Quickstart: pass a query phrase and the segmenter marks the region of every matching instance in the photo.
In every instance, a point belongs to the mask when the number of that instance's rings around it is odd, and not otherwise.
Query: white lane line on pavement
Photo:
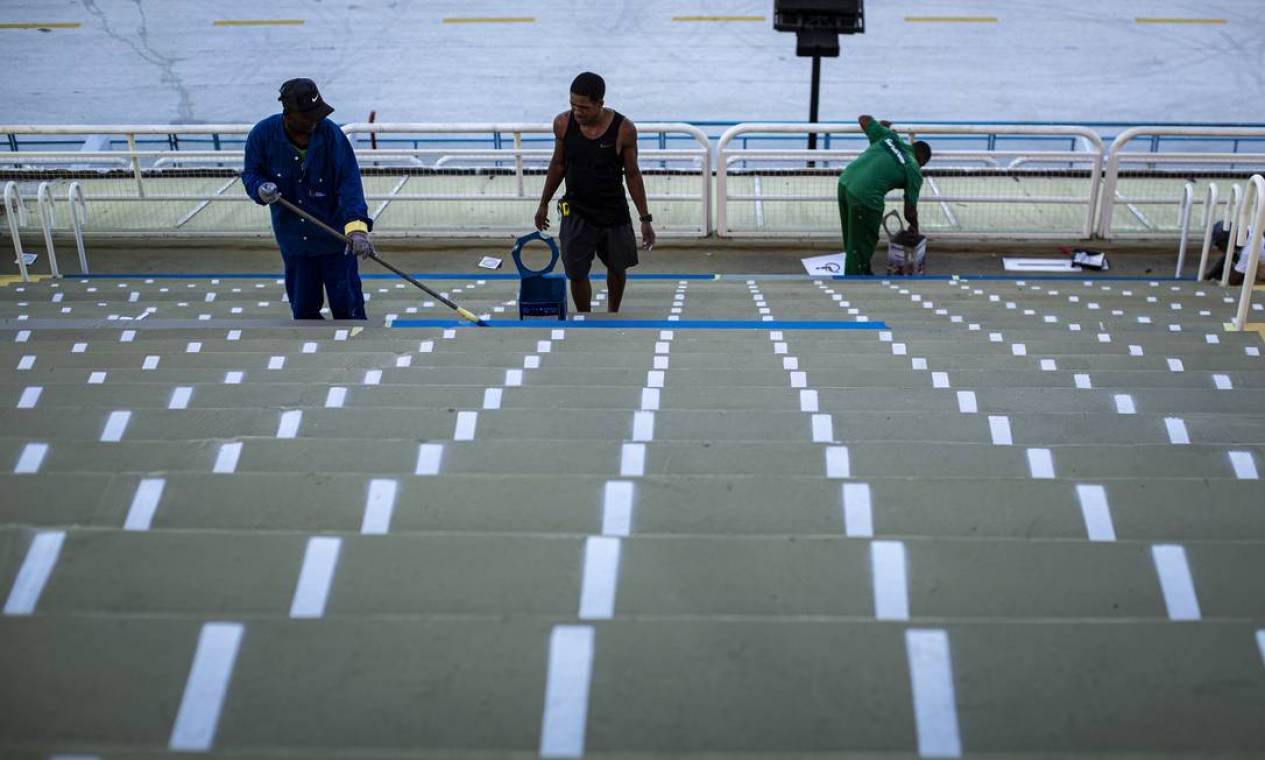
[[[107,373],[102,371],[95,371],[91,373],[87,382],[89,384],[103,384],[107,377]]]
[[[594,650],[594,630],[592,626],[559,625],[553,628],[550,637],[546,686],[539,753],[542,758],[581,758],[584,753],[589,691]]]
[[[621,545],[621,540],[615,537],[601,536],[589,536],[585,544],[581,593],[578,616],[584,620],[609,619],[613,617],[617,590]]]
[[[120,442],[131,419],[131,411],[111,411],[100,438],[100,442]]]
[[[631,529],[631,524],[634,483],[627,481],[609,481],[605,484],[603,502],[603,521],[602,534],[609,536],[629,536]]]
[[[149,478],[140,480],[127,514],[123,528],[126,531],[146,531],[151,528],[154,515],[161,500],[165,485],[165,479],[159,478]]]
[[[1040,362],[1040,369],[1043,371],[1057,371],[1057,362],[1053,359],[1042,359]]]
[[[213,473],[222,474],[230,474],[235,472],[238,464],[243,445],[241,442],[222,443],[219,448],[216,460],[213,467]]]
[[[313,354],[317,352],[318,346],[316,342],[305,342],[302,347],[301,353],[306,354]]]
[[[1137,345],[1129,345],[1129,351],[1131,356],[1143,356],[1144,352],[1142,347]]]
[[[776,342],[774,345],[774,351],[775,355],[783,355],[787,354],[788,350],[788,344],[784,342]]]
[[[974,391],[957,391],[957,398],[959,410],[962,414],[973,414],[978,412],[976,395]]]
[[[189,342],[186,346],[186,353],[201,353],[202,343],[200,342],[195,341]]]
[[[1077,492],[1089,541],[1116,541],[1116,536],[1113,521],[1104,487],[1100,485],[1092,485],[1086,484],[1077,486]]]
[[[651,370],[647,372],[647,378],[646,387],[651,388],[664,388],[665,372],[660,370]]]
[[[1124,415],[1136,413],[1136,407],[1132,396],[1128,394],[1114,394],[1114,400],[1117,413]]]
[[[541,366],[540,355],[528,355],[524,357],[523,368],[526,369],[537,369]]]
[[[178,386],[173,391],[168,406],[168,410],[176,410],[187,409],[192,394],[193,388],[188,386]]]
[[[641,409],[644,411],[657,411],[660,407],[660,390],[653,388],[643,388],[641,396]]]
[[[244,377],[244,373],[240,371],[231,371],[226,373],[224,381],[225,384],[242,384]]]
[[[411,355],[405,355],[401,356],[397,356],[394,367],[398,368],[407,368],[412,366],[413,356]]]
[[[267,368],[270,370],[280,370],[284,368],[285,362],[286,360],[284,356],[271,356]]]
[[[660,341],[655,343],[655,354],[664,355],[670,353],[670,343],[666,341]]]
[[[8,596],[4,609],[4,615],[33,615],[39,599],[49,579],[57,561],[66,535],[64,531],[44,531],[36,534],[31,543]]]
[[[654,412],[650,411],[638,411],[634,413],[633,423],[632,440],[638,442],[648,442],[653,441],[654,436],[655,418]]]
[[[134,342],[136,331],[132,330],[124,330],[120,336],[120,342]]]
[[[519,369],[508,369],[506,373],[504,385],[508,387],[518,387],[522,386],[523,380],[523,370]]]
[[[933,388],[949,388],[950,384],[949,377],[947,372],[933,372],[932,374]]]
[[[1156,569],[1168,614],[1170,620],[1201,620],[1201,614],[1184,547],[1177,545],[1154,545],[1152,549],[1153,561]]]
[[[1240,479],[1251,480],[1259,479],[1258,471],[1253,458],[1252,452],[1248,451],[1230,451],[1229,455],[1236,478]]]
[[[458,414],[454,432],[454,440],[463,441],[474,440],[477,424],[478,412],[474,411],[461,411]]]
[[[1224,374],[1214,374],[1213,376],[1214,386],[1219,390],[1233,390],[1233,384],[1229,376]]]
[[[342,408],[345,402],[347,393],[347,388],[338,386],[329,388],[325,402],[325,408]]]
[[[419,353],[429,353],[433,352],[434,346],[434,340],[427,340],[419,343],[419,347],[418,349]]]
[[[1181,359],[1177,358],[1167,358],[1166,360],[1169,371],[1176,373],[1184,371],[1184,365]]]
[[[1076,388],[1081,389],[1092,389],[1092,381],[1089,375],[1085,373],[1076,373],[1074,376],[1074,380]]]
[[[16,368],[23,371],[30,370],[34,365],[37,357],[34,355],[25,355],[20,360]]]
[[[909,620],[909,611],[905,544],[899,541],[873,541],[871,545],[871,560],[875,613],[875,617],[880,620]]]
[[[670,358],[667,356],[655,356],[653,359],[653,368],[657,370],[666,370],[670,368]]]
[[[816,443],[830,443],[834,441],[834,432],[832,415],[828,414],[813,414],[811,418],[812,434],[812,440]]]
[[[661,330],[659,333],[659,341],[672,341],[674,338],[674,331],[670,330]],[[554,331],[557,332],[563,332],[561,331]]]
[[[800,390],[800,408],[802,412],[815,412],[819,411],[819,406],[818,391],[810,389]]]
[[[870,485],[863,483],[845,483],[842,487],[845,535],[852,537],[873,537],[872,499]]]
[[[1175,444],[1190,444],[1190,440],[1187,428],[1185,422],[1180,418],[1174,418],[1170,417],[1165,419],[1165,423],[1170,443]]]
[[[550,353],[552,349],[552,341],[538,341],[536,351],[539,353]]]
[[[830,446],[825,449],[826,473],[827,478],[850,478],[850,459],[848,447],[844,446]]]
[[[1040,448],[1027,449],[1027,456],[1030,472],[1030,477],[1038,479],[1050,479],[1055,478],[1054,466],[1050,449]]]
[[[789,371],[799,369],[798,357],[785,356],[787,357],[783,357],[783,369]]]
[[[1023,356],[1027,355],[1027,348],[1025,344],[1021,343],[1017,343],[1012,345],[1012,355],[1019,356]]]
[[[23,343],[28,342],[31,334],[30,330],[21,330],[16,334],[15,338],[15,342],[19,343]]]
[[[421,476],[433,476],[439,474],[444,448],[442,444],[425,443],[419,445],[418,458],[414,474]]]
[[[1007,416],[989,416],[989,420],[990,434],[994,445],[1012,445],[1013,443],[1010,421]]]
[[[388,533],[398,492],[398,481],[390,479],[374,479],[370,481],[360,533],[368,535],[384,535]]]
[[[14,474],[34,474],[38,472],[49,449],[49,445],[44,443],[28,443],[23,449],[15,466]]]
[[[341,537],[310,537],[307,545],[301,570],[294,594],[290,611],[290,618],[316,619],[323,616],[337,566],[342,544]]]
[[[156,355],[150,355],[145,358],[142,365],[142,370],[151,371],[158,368],[160,361],[160,357]]]
[[[365,372],[363,383],[365,385],[378,385],[381,383],[382,375],[382,370],[372,369]]]
[[[911,357],[911,368],[915,370],[924,371],[928,369],[927,360],[922,357]]]
[[[891,351],[893,355],[903,356],[907,354],[907,345],[904,343],[893,343],[891,346]]]
[[[792,388],[807,388],[807,383],[806,372],[800,371],[792,371],[790,374],[790,382]]]
[[[213,744],[219,720],[245,627],[240,623],[215,622],[203,624],[178,713],[169,740],[169,750],[189,752],[208,751]]]
[[[920,757],[951,758],[961,757],[962,753],[953,677],[949,640],[946,631],[937,629],[911,629],[906,631],[906,642],[919,751]]]
[[[36,406],[43,390],[42,386],[31,386],[24,389],[17,404],[17,409],[31,409]]]
[[[642,443],[626,443],[622,445],[620,473],[621,477],[639,477],[644,475],[646,446]]]
[[[484,391],[483,406],[483,410],[493,410],[501,408],[503,392],[502,388],[489,388]]]
[[[291,439],[296,438],[302,419],[303,414],[302,410],[288,410],[281,414],[277,431],[275,437],[279,439]]]

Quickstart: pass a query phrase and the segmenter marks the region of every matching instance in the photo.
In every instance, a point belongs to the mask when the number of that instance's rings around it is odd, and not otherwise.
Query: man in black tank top
[[[563,262],[577,312],[591,311],[592,288],[588,277],[595,254],[607,268],[609,312],[619,312],[626,283],[626,270],[640,262],[624,188],[626,178],[628,194],[638,210],[644,249],[649,250],[656,241],[637,158],[637,132],[632,122],[604,105],[605,83],[599,75],[585,71],[572,82],[570,96],[571,108],[554,119],[555,147],[547,174],[541,202],[535,216],[536,229],[549,229],[549,203],[565,178],[567,192],[558,204],[561,221],[559,237]]]

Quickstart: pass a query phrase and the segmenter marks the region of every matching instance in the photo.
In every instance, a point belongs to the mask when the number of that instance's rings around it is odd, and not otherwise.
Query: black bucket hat
[[[285,109],[299,112],[310,118],[324,118],[336,110],[326,102],[320,94],[315,83],[310,79],[298,78],[286,81],[280,88],[280,95],[278,99]]]

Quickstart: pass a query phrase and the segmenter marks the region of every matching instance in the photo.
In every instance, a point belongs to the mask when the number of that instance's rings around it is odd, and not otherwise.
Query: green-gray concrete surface
[[[294,324],[268,256],[227,250],[205,277],[171,277],[192,260],[156,250],[101,256],[105,276],[0,285],[0,757],[161,758],[192,752],[235,758],[637,758],[1258,757],[1265,753],[1265,396],[1261,337],[1225,330],[1236,294],[1211,284],[1146,278],[1171,263],[1122,256],[1123,278],[996,279],[991,253],[955,256],[956,279],[815,280],[793,274],[794,253],[738,249],[713,279],[696,277],[726,254],[687,247],[661,253],[648,270],[683,276],[632,280],[621,316],[595,312],[582,321],[517,323],[516,282],[469,271],[476,248],[404,256],[413,272],[444,262],[460,277],[430,283],[494,325],[463,326],[431,298],[393,279],[365,279],[371,320]]]

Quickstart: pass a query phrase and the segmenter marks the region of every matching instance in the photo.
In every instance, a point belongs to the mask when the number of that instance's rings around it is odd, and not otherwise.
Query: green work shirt
[[[923,180],[912,146],[902,140],[895,132],[880,124],[878,120],[871,120],[865,133],[871,145],[847,166],[839,181],[841,185],[846,186],[848,194],[864,206],[872,209],[883,210],[885,195],[894,188],[904,188],[905,201],[916,205]]]

